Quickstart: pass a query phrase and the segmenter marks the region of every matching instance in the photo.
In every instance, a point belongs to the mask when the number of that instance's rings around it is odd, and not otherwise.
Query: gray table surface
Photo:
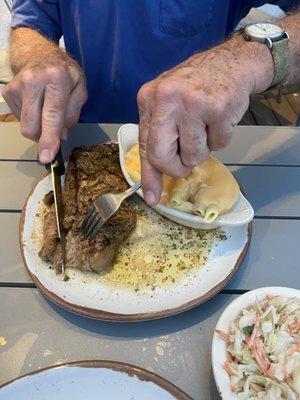
[[[300,283],[297,257],[300,235],[300,131],[296,128],[270,127],[236,127],[232,142],[228,148],[218,153],[218,157],[230,167],[242,185],[255,210],[252,243],[245,261],[227,288],[208,302],[186,313],[157,321],[129,324],[121,324],[92,321],[69,313],[48,302],[34,287],[26,273],[19,254],[18,235],[18,224],[21,209],[33,183],[45,169],[36,163],[37,146],[21,137],[18,123],[0,123],[0,305],[0,335],[6,338],[7,344],[0,347],[0,384],[34,370],[63,362],[84,359],[106,359],[129,362],[151,370],[170,380],[197,400],[218,399],[210,368],[210,346],[213,329],[221,312],[238,294],[257,287],[278,285],[300,288]],[[118,125],[97,124],[86,124],[75,127],[63,149],[64,156],[76,145],[96,143],[116,136]]]

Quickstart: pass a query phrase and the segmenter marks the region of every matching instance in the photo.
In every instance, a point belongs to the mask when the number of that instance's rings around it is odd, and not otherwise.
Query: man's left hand
[[[272,60],[268,49],[264,49],[264,45],[253,43],[246,43],[239,36],[213,49],[194,56],[141,87],[137,97],[140,117],[139,126],[139,140],[142,169],[142,183],[145,199],[149,205],[153,205],[159,202],[162,188],[162,173],[177,177],[183,177],[189,174],[192,168],[206,159],[212,150],[219,150],[228,144],[232,135],[233,128],[241,119],[249,106],[249,95],[254,91],[267,88],[272,80]],[[247,57],[240,48],[245,45],[251,46],[253,51],[257,45],[262,47],[266,60],[271,66],[271,73],[267,74],[263,82],[259,82],[260,76],[256,79],[253,68],[249,67]]]

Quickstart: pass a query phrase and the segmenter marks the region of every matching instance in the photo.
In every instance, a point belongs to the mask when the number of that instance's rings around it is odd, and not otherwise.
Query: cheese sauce
[[[204,162],[194,167],[191,173],[185,178],[174,178],[163,174],[163,191],[161,199],[161,203],[173,208],[190,213],[201,215],[206,222],[212,222],[217,216],[225,213],[230,210],[237,199],[239,191],[239,186],[229,169],[219,161],[212,157],[208,157]],[[138,145],[136,145],[129,150],[125,156],[125,168],[132,180],[136,182],[141,180],[141,169]],[[209,215],[210,211],[211,209],[213,215]]]

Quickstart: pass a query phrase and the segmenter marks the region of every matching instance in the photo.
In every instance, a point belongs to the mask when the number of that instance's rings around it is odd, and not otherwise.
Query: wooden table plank
[[[40,176],[45,171],[43,167],[34,162],[2,162],[0,164],[0,186],[1,190],[0,203],[0,210],[13,210],[22,208],[36,178]]]
[[[248,255],[245,260],[239,271],[231,282],[228,287],[232,289],[245,290],[249,290],[261,286],[282,286],[295,287],[300,290],[299,269],[298,258],[289,256],[292,254],[297,254],[300,240],[300,220],[253,220],[253,233],[251,245]],[[4,238],[0,242],[0,252],[1,256],[0,265],[0,283],[23,283],[21,284],[32,283],[22,262],[19,250],[18,237],[18,215],[6,214],[0,214],[0,237]],[[282,272],[284,267],[284,275]]]
[[[254,118],[252,113],[249,108],[248,108],[242,119],[239,123],[240,127],[242,125],[256,125],[256,122]]]
[[[227,288],[245,290],[250,290],[258,287],[269,286],[279,286],[292,287],[300,290],[299,267],[298,251],[300,240],[300,220],[253,220],[253,228],[252,241],[247,256],[239,270]]]
[[[233,138],[229,146],[215,154],[221,161],[229,163],[254,163],[300,165],[300,128],[282,127],[263,127],[237,126],[234,130]],[[18,123],[0,123],[0,159],[23,159],[36,160],[37,154],[37,149],[35,144],[21,137]],[[97,124],[78,124],[69,134],[69,138],[66,144],[63,144],[63,151],[65,155],[69,153],[72,148],[81,144],[85,143],[89,145],[105,140],[109,137],[115,139],[119,124],[100,124],[101,130]]]
[[[256,125],[273,126],[275,126],[280,125],[278,120],[266,101],[265,100],[263,95],[256,95],[250,97],[250,106],[249,104],[250,109],[255,121]]]
[[[272,127],[251,127],[241,126],[235,128],[233,137],[231,143],[224,149],[212,154],[223,162],[233,164],[237,163],[246,164],[285,165],[300,165],[300,128]]]
[[[291,217],[300,218],[300,168],[296,167],[251,166],[247,165],[229,168],[233,171],[236,178],[246,192],[246,196],[252,205],[256,216],[276,217],[280,216],[285,217]]]
[[[17,160],[37,160],[37,145],[31,141],[23,137],[20,133],[20,127],[19,123],[10,123],[2,122],[0,125],[0,140],[1,144],[0,149],[0,160],[10,159]],[[112,138],[116,138],[117,131],[120,125],[118,124],[78,124],[69,134],[69,140],[63,144],[63,152],[66,156],[75,147],[82,145],[91,145],[109,139],[108,135]]]
[[[24,283],[31,282],[23,264],[19,248],[19,220],[20,214],[4,213],[0,213],[0,252],[1,256],[0,261],[0,283],[6,282],[19,283]]]
[[[285,95],[289,103],[297,115],[300,113],[300,93],[289,93]]]
[[[0,159],[12,159],[25,160],[23,159],[36,160],[37,158],[37,148],[36,144],[29,140],[24,138],[20,133],[20,127],[19,123],[15,122],[0,122],[0,144],[1,142],[0,151]]]
[[[265,97],[268,105],[271,107],[276,117],[279,121],[281,125],[295,125],[297,117],[297,115],[295,111],[291,106],[285,96],[282,96],[281,101],[282,102],[278,102],[276,97],[272,95],[268,96],[266,95]]]
[[[0,384],[26,373],[48,366],[69,361],[88,359],[106,359],[132,363],[155,372],[174,383],[189,394],[195,400],[215,400],[219,398],[217,394],[210,366],[210,352],[213,329],[222,311],[236,296],[228,295],[220,295],[200,306],[183,314],[151,322],[117,324],[91,320],[69,313],[46,301],[35,289],[0,288],[0,304],[5,305],[1,308],[0,335],[6,338],[7,344],[0,348]]]

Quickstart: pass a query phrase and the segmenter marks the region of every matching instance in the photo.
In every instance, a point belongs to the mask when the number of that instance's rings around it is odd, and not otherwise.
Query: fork
[[[93,237],[114,213],[115,214],[124,200],[134,194],[137,190],[141,188],[141,183],[137,182],[131,187],[127,190],[123,192],[119,193],[108,193],[101,195],[94,201],[92,206],[89,208],[87,213],[80,227],[82,229],[85,239],[89,239]]]

